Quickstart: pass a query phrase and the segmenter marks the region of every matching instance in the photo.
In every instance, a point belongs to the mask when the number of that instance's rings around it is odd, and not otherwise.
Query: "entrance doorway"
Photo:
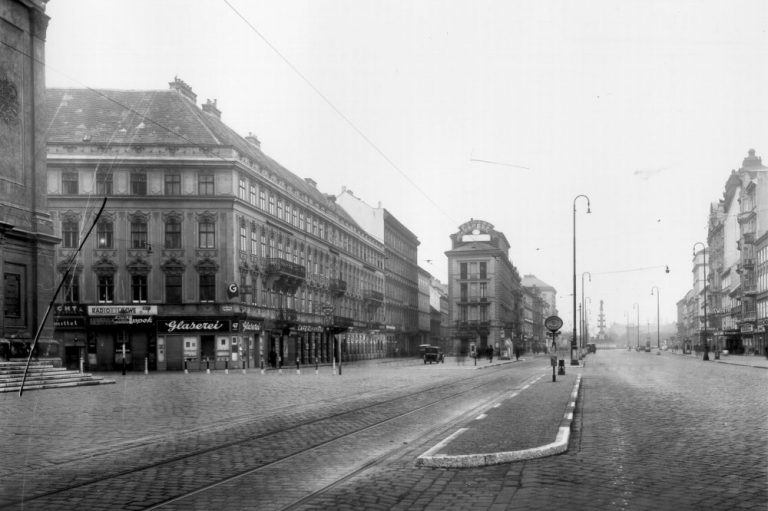
[[[212,362],[216,360],[216,351],[215,336],[211,335],[200,335],[201,349],[201,360],[204,361],[208,360]]]

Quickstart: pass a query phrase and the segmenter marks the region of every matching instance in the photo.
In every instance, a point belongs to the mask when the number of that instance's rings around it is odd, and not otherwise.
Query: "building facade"
[[[418,346],[421,342],[422,331],[419,325],[419,295],[418,238],[391,213],[379,203],[376,207],[372,207],[354,195],[352,191],[344,187],[336,200],[363,229],[383,244],[385,252],[384,257],[385,292],[384,299],[384,314],[385,322],[383,328],[387,341],[394,348],[396,355],[415,356],[420,355]]]
[[[448,261],[448,290],[454,352],[460,355],[483,354],[491,347],[498,354],[503,350],[509,351],[515,342],[522,342],[523,291],[518,271],[508,257],[509,244],[503,233],[495,230],[492,224],[481,220],[472,219],[459,227],[459,231],[450,236],[452,247],[446,254]]]
[[[301,179],[262,152],[256,136],[241,137],[222,122],[216,100],[198,106],[192,87],[176,78],[165,91],[100,91],[76,89],[48,90],[48,204],[61,244],[56,252],[57,273],[70,275],[56,307],[56,337],[62,341],[67,365],[82,357],[90,370],[111,370],[126,364],[129,369],[170,370],[243,367],[286,366],[379,357],[392,350],[381,331],[384,320],[384,244],[363,230],[330,196],[322,193],[312,179]],[[79,255],[75,250],[94,221],[96,206],[106,196],[106,206]]]
[[[45,315],[55,290],[52,271],[55,246],[58,242],[48,210],[45,192],[46,178],[45,144],[46,128],[44,104],[45,100],[45,40],[49,18],[45,13],[45,0],[0,0],[0,22],[4,28],[0,32],[0,140],[0,273],[2,277],[0,297],[0,360],[15,358],[26,359],[38,332],[37,357],[56,359],[59,350],[52,338],[52,317]]]

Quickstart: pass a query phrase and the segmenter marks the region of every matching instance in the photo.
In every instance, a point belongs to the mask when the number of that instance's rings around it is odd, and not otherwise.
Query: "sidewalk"
[[[765,356],[753,355],[741,355],[721,354],[720,358],[716,360],[714,353],[710,353],[709,357],[711,362],[735,365],[758,368],[768,369],[768,360]],[[696,354],[681,354],[683,353],[668,351],[672,354],[702,360],[703,356],[703,352]]]
[[[565,375],[557,375],[555,383],[549,374],[541,376],[503,397],[474,419],[470,421],[417,458],[416,465],[431,467],[477,467],[543,457],[561,453],[567,451],[573,414],[580,387],[583,367],[577,366],[567,366]]]

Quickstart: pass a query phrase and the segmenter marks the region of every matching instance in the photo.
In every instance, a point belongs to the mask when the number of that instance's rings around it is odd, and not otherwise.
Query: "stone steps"
[[[49,364],[41,363],[31,363],[24,384],[24,391],[33,390],[105,384],[115,383],[115,380],[107,380],[102,377],[63,368],[55,367]],[[0,362],[0,393],[19,392],[24,375],[25,362]]]

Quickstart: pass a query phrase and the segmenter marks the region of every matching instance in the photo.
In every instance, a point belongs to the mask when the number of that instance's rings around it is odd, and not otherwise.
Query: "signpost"
[[[557,316],[551,316],[546,318],[544,324],[549,331],[552,338],[552,353],[550,357],[552,368],[552,381],[556,382],[557,351],[556,338],[563,323],[562,319]]]

